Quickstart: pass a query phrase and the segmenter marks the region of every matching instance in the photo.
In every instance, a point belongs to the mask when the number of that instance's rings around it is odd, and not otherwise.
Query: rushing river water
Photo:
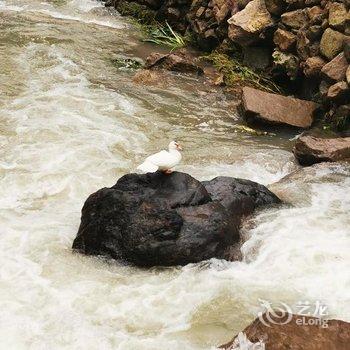
[[[157,87],[135,84],[132,79],[134,72],[119,70],[110,61],[119,55],[143,58],[153,48],[140,42],[140,33],[131,23],[102,7],[101,3],[91,0],[0,0],[0,223],[0,349],[41,349],[204,350],[227,341],[256,317],[260,307],[259,298],[277,303],[281,301],[294,305],[300,301],[321,301],[327,306],[330,316],[350,321],[349,278],[350,225],[349,166],[341,165],[317,171],[306,185],[302,178],[292,181],[289,190],[294,199],[294,206],[260,212],[245,228],[247,240],[242,248],[244,261],[231,263],[218,260],[176,268],[145,270],[71,253],[71,245],[78,228],[82,204],[89,194],[101,187],[113,185],[120,176],[133,170],[144,156],[165,146],[171,138],[180,140],[185,148],[183,164],[179,169],[201,179],[224,175],[248,178],[269,185],[297,168],[291,155],[292,135],[254,136],[234,132],[238,117],[233,113],[232,100],[208,86],[197,84],[195,78],[174,75]]]

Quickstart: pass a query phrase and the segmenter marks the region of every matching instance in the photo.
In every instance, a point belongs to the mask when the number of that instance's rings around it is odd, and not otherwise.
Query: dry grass
[[[261,73],[258,73],[248,67],[243,65],[239,60],[229,57],[228,55],[216,52],[213,52],[203,58],[213,64],[216,69],[223,73],[224,77],[225,84],[229,86],[241,85],[243,83],[262,90],[273,93],[282,93],[282,89],[274,82],[267,76]]]

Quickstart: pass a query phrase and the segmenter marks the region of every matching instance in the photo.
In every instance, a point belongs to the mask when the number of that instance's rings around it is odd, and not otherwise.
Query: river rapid
[[[306,186],[302,177],[291,184],[295,205],[260,212],[244,226],[243,262],[210,261],[179,268],[138,269],[127,265],[72,253],[71,246],[79,225],[81,208],[88,195],[101,187],[113,185],[120,176],[134,170],[144,156],[166,146],[172,138],[182,142],[185,152],[180,169],[200,179],[210,179],[220,174],[251,179],[266,185],[276,181],[297,168],[291,152],[293,135],[255,136],[235,132],[234,126],[241,121],[232,111],[232,99],[208,86],[196,83],[196,78],[175,75],[157,87],[133,83],[133,72],[117,69],[110,60],[119,56],[144,58],[154,47],[139,41],[141,33],[131,22],[92,0],[0,0],[0,290],[0,349],[44,349],[205,350],[226,342],[253,320],[261,308],[259,299],[295,306],[300,301],[321,302],[327,306],[329,316],[350,321],[349,277],[350,227],[349,165],[338,165],[315,172]]]

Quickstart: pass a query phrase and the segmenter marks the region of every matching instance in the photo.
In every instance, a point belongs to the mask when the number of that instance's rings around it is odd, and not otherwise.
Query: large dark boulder
[[[126,260],[141,266],[168,265],[182,265],[215,257],[220,258],[235,259],[239,258],[239,228],[242,217],[249,215],[258,207],[279,202],[278,198],[262,185],[246,180],[222,177],[201,183],[186,173],[175,172],[169,175],[157,172],[143,175],[131,174],[123,176],[112,188],[104,188],[91,195],[85,203],[82,212],[81,225],[72,247],[86,254],[109,256],[113,258]]]

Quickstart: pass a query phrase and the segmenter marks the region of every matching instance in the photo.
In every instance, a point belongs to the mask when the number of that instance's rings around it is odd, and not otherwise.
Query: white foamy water
[[[248,178],[267,185],[298,168],[293,162],[288,137],[256,137],[234,133],[232,125],[237,118],[229,112],[227,101],[209,92],[199,91],[193,80],[179,77],[162,89],[133,84],[131,73],[119,72],[110,62],[111,53],[135,55],[144,49],[131,33],[124,31],[128,26],[124,20],[109,14],[95,1],[8,1],[0,1],[0,48],[2,52],[0,84],[0,284],[0,349],[80,349],[205,350],[226,342],[256,317],[261,299],[293,305],[304,300],[321,300],[328,306],[330,316],[349,320],[349,211],[349,166],[344,164],[327,169],[318,167],[313,174],[292,178],[283,195],[293,198],[294,206],[260,212],[245,225],[244,232],[247,239],[242,248],[244,260],[240,262],[211,261],[184,267],[145,270],[71,253],[71,248],[80,220],[80,210],[87,196],[98,188],[113,185],[120,176],[132,170],[147,153],[157,150],[175,137],[183,141],[185,148],[182,169],[201,179],[224,175]],[[241,335],[241,349],[249,349],[250,343]],[[203,131],[203,125],[211,125]]]

